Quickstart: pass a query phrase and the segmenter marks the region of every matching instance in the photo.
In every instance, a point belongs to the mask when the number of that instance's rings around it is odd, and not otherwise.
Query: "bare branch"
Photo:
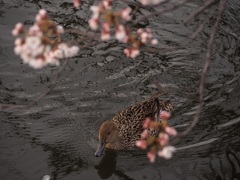
[[[208,0],[204,5],[200,7],[185,19],[183,22],[185,24],[189,23],[191,20],[195,18],[209,7],[217,1],[215,0]]]
[[[183,0],[182,2],[178,3],[177,3],[174,5],[168,8],[161,9],[153,13],[151,13],[148,15],[142,17],[138,19],[134,22],[133,22],[132,26],[134,26],[138,24],[138,23],[143,21],[154,16],[166,13],[167,12],[172,11],[180,7],[190,1],[191,0]]]
[[[195,116],[193,120],[187,129],[179,134],[177,138],[185,136],[192,130],[199,121],[200,117],[200,114],[202,110],[204,102],[203,103],[205,85],[206,83],[206,79],[208,72],[211,60],[211,58],[213,50],[214,41],[216,36],[217,30],[219,26],[223,12],[224,12],[225,6],[228,0],[223,0],[223,1],[219,3],[218,14],[216,21],[212,29],[208,43],[205,61],[203,70],[201,76],[199,90],[199,103]],[[179,139],[175,139],[175,141],[173,140],[175,142]]]

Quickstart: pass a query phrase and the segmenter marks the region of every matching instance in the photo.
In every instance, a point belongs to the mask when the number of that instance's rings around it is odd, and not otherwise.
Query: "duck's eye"
[[[108,132],[108,135],[110,135],[110,132]]]

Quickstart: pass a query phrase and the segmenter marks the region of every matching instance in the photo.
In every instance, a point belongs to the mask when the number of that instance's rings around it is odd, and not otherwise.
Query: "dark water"
[[[135,60],[131,61],[123,56],[121,47],[111,46],[107,48],[107,44],[100,44],[88,50],[83,50],[79,56],[72,59],[63,73],[60,81],[56,89],[36,106],[27,110],[1,111],[0,130],[0,180],[34,180],[40,179],[47,174],[53,179],[73,180],[78,179],[129,179],[196,180],[194,179],[235,180],[240,179],[240,70],[240,56],[239,37],[240,17],[239,13],[240,5],[238,0],[232,0],[227,7],[216,42],[214,58],[208,78],[205,100],[205,107],[202,113],[201,120],[197,127],[177,145],[178,150],[171,160],[158,159],[154,165],[149,163],[144,152],[139,151],[121,152],[107,151],[102,159],[94,157],[94,152],[97,146],[97,131],[102,122],[110,118],[117,112],[134,103],[149,97],[154,91],[153,83],[159,82],[172,92],[164,98],[170,98],[175,106],[174,116],[171,123],[181,131],[192,120],[197,103],[197,90],[208,38],[209,28],[191,44],[189,48],[165,54],[157,54],[143,53]],[[32,24],[35,15],[40,8],[45,8],[53,19],[67,27],[73,27],[87,30],[87,21],[91,14],[88,9],[93,2],[86,0],[80,11],[75,11],[71,4],[71,0],[47,0],[43,1],[21,0],[0,0],[0,67],[1,103],[11,103],[22,104],[35,99],[41,93],[48,89],[57,72],[57,67],[50,67],[36,71],[22,64],[20,59],[13,52],[13,45],[14,39],[10,33],[17,21]],[[185,40],[194,30],[197,26],[196,21],[187,27],[181,23],[182,18],[199,4],[197,2],[193,2],[176,11],[154,18],[151,22],[151,27],[160,41],[159,47],[176,44]],[[140,9],[139,14],[146,14],[150,11]],[[203,20],[205,15],[198,19]],[[215,22],[212,18],[211,25]]]

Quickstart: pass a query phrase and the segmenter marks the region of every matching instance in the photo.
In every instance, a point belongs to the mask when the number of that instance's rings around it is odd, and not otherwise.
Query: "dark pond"
[[[193,117],[197,104],[197,93],[200,73],[205,55],[209,29],[214,24],[214,18],[204,33],[191,43],[189,48],[163,54],[142,53],[136,60],[129,61],[122,53],[122,47],[107,46],[107,44],[100,44],[91,49],[82,51],[78,57],[72,59],[63,73],[60,81],[56,89],[36,106],[26,110],[2,111],[0,117],[0,180],[38,180],[47,174],[53,179],[73,180],[78,179],[132,179],[193,180],[197,179],[232,180],[240,179],[240,65],[239,29],[240,25],[239,0],[232,0],[227,7],[216,42],[214,58],[208,78],[205,100],[205,107],[202,113],[201,120],[197,127],[177,145],[178,150],[171,160],[158,159],[156,163],[150,164],[144,152],[139,151],[113,152],[106,152],[103,158],[95,158],[94,153],[97,146],[97,135],[100,124],[107,119],[111,118],[115,113],[136,102],[141,101],[150,96],[154,91],[153,83],[159,82],[170,89],[171,93],[164,97],[171,99],[175,106],[174,114],[171,124],[181,130],[189,124]],[[94,2],[86,0],[79,11],[74,10],[70,0],[47,0],[43,1],[23,0],[0,0],[0,77],[1,103],[11,103],[22,104],[35,99],[41,93],[48,89],[57,72],[57,67],[50,67],[36,71],[23,64],[19,58],[13,52],[14,39],[11,35],[11,30],[17,22],[32,23],[36,14],[40,8],[45,8],[50,14],[51,18],[67,27],[72,27],[87,30],[87,21],[91,14],[88,8]],[[161,41],[159,46],[172,45],[183,41],[193,32],[200,20],[204,20],[205,14],[187,27],[181,23],[182,18],[195,9],[200,1],[193,1],[180,9],[152,19],[151,26],[155,35]],[[138,14],[146,14],[150,11],[140,9]]]

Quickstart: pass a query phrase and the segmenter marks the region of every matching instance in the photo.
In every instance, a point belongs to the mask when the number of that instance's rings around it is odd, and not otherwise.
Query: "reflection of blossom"
[[[172,157],[172,153],[176,151],[176,148],[172,146],[165,146],[163,149],[158,152],[158,156],[163,157],[166,159],[170,159]]]

